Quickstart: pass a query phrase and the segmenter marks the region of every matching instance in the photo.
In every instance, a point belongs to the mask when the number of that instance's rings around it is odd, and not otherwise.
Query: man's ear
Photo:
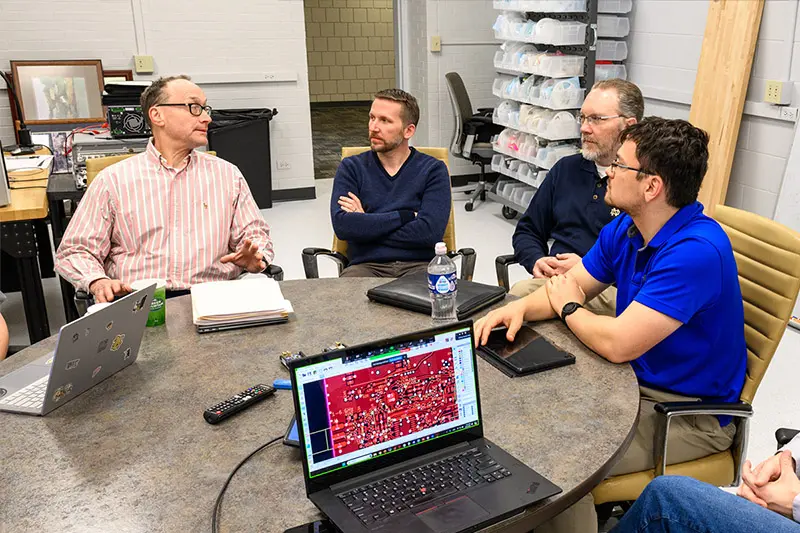
[[[416,129],[416,125],[412,124],[408,124],[404,129],[403,135],[406,140],[410,139],[415,133]]]
[[[626,117],[625,120],[626,127],[634,124],[638,122],[636,118],[634,117]]]
[[[647,186],[644,192],[646,201],[650,201],[658,197],[663,192],[666,196],[665,184],[660,175],[648,175],[644,177],[647,181]]]
[[[156,125],[163,128],[164,123],[164,119],[160,108],[154,106],[149,109],[148,114],[150,120],[151,126]]]

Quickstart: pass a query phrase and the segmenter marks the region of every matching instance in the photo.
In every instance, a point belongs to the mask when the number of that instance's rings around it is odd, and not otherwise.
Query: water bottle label
[[[457,277],[455,272],[448,274],[428,274],[429,289],[432,293],[445,294],[449,294],[457,290]]]

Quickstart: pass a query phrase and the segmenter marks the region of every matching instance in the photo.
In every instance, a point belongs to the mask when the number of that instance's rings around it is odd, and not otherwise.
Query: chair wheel
[[[469,202],[465,204],[465,210],[468,212],[474,211],[473,210],[474,207],[472,202]]]
[[[503,217],[510,220],[510,219],[514,219],[517,215],[517,211],[507,206],[503,206],[502,209],[502,213]]]

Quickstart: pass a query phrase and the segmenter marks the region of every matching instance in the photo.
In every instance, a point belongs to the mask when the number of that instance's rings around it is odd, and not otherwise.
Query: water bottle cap
[[[436,255],[445,255],[447,252],[447,247],[446,243],[442,242],[440,242],[435,245],[435,251]]]

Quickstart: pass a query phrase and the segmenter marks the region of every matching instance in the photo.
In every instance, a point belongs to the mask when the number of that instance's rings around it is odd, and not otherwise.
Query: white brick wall
[[[414,140],[414,144],[449,147],[454,126],[453,115],[445,80],[445,74],[452,71],[458,72],[463,79],[474,108],[495,106],[497,102],[491,91],[494,74],[492,59],[497,46],[494,40],[491,27],[497,15],[489,1],[461,0],[408,0],[410,29],[409,40],[410,91],[420,100],[422,120]],[[475,174],[479,169],[462,159],[450,156],[451,175]],[[442,42],[442,51],[437,53],[430,52],[430,37],[440,35]]]
[[[166,3],[149,0],[1,0],[0,5],[0,69],[9,70],[8,60],[101,58],[105,69],[132,69],[132,56],[138,52],[132,5],[141,5],[143,42],[138,43],[140,49],[155,58],[156,76],[184,73],[208,80],[224,81],[226,74],[254,74],[291,71],[297,73],[297,82],[231,84],[209,83],[202,85],[212,106],[217,108],[274,107],[280,112],[271,123],[271,147],[273,160],[282,159],[291,163],[288,170],[271,169],[275,190],[314,186],[303,5],[301,0],[239,0],[233,10],[229,4],[208,0],[172,0]],[[0,89],[0,138],[5,143],[14,143],[6,91]]]
[[[631,33],[629,37],[629,79],[641,87],[646,97],[646,114],[688,119],[691,99],[707,16],[708,4],[707,0],[677,1],[671,0],[634,0],[634,9],[631,14]],[[774,215],[794,134],[794,124],[747,114],[743,117],[725,204],[757,213],[770,218]],[[783,58],[786,52],[783,40],[797,0],[766,0],[748,91],[747,101],[762,101],[765,80],[781,78],[784,69]],[[795,83],[792,106],[800,107],[800,56],[800,20],[794,34],[794,52],[791,78]]]

